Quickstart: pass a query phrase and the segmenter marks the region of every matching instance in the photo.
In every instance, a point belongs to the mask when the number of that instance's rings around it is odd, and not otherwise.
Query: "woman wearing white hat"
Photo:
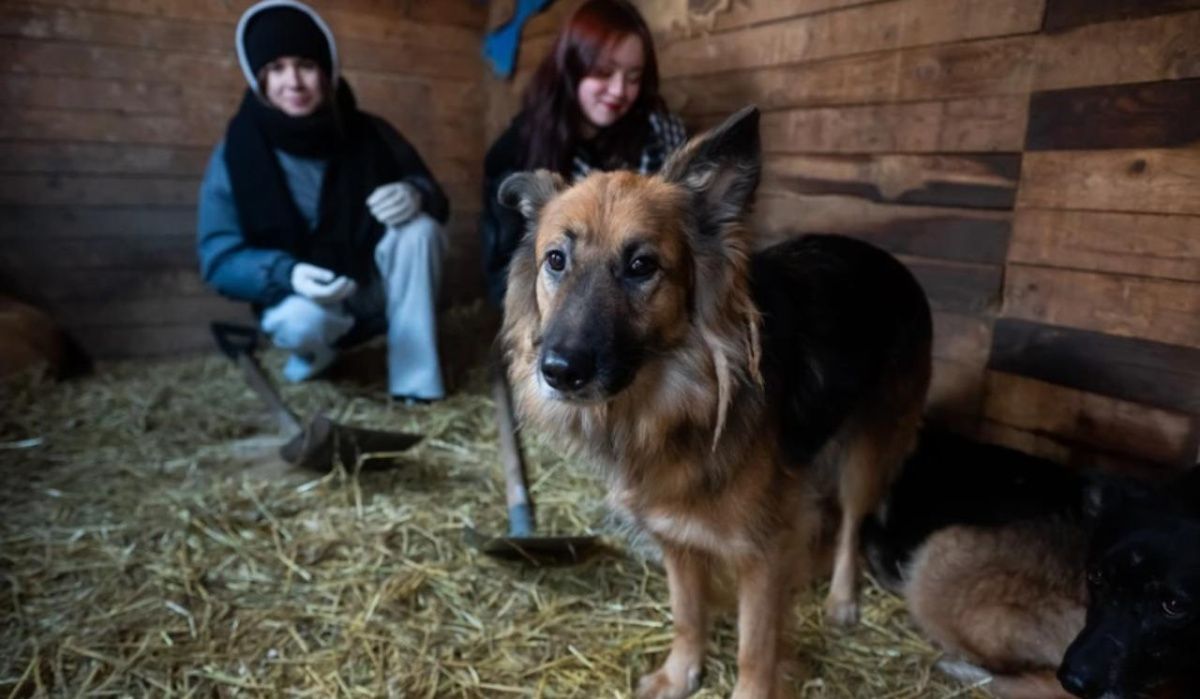
[[[249,87],[222,143],[213,152],[200,192],[198,247],[204,279],[221,294],[252,303],[273,343],[292,352],[283,373],[295,382],[314,377],[334,360],[338,347],[387,330],[389,391],[396,398],[426,401],[444,397],[436,340],[435,307],[444,249],[441,227],[448,217],[448,201],[415,150],[388,122],[358,109],[351,90],[338,73],[336,46],[328,26],[310,7],[291,0],[267,0],[247,9],[237,28],[237,53]]]

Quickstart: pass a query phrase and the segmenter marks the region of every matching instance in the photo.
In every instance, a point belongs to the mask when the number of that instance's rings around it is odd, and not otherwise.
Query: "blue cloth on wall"
[[[486,36],[484,41],[483,54],[487,58],[496,74],[505,78],[511,77],[515,68],[517,51],[520,40],[521,31],[528,20],[546,8],[553,0],[517,0],[513,18]]]

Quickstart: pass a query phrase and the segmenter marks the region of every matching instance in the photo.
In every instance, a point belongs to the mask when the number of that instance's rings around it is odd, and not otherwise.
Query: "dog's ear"
[[[749,106],[729,117],[723,124],[693,139],[669,158],[663,167],[662,176],[668,181],[681,185],[692,192],[700,208],[702,229],[711,232],[740,219],[750,205],[761,175],[761,144],[759,130],[759,112],[756,106]]]
[[[510,208],[517,209],[527,221],[535,221],[543,206],[565,188],[566,184],[562,177],[556,173],[542,169],[534,171],[514,173],[506,178],[499,187],[498,198],[501,204]]]

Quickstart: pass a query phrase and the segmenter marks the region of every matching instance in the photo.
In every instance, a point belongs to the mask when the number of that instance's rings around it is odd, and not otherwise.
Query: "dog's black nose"
[[[1073,695],[1087,699],[1093,699],[1101,694],[1095,677],[1092,673],[1064,666],[1059,668],[1058,678],[1063,687]]]
[[[541,361],[541,371],[547,382],[554,388],[561,391],[573,391],[578,390],[590,382],[595,377],[596,367],[594,353],[585,349],[548,349],[544,354]]]

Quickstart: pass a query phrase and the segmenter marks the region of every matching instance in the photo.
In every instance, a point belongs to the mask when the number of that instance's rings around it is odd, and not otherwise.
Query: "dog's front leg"
[[[708,630],[708,620],[706,607],[708,579],[711,563],[707,554],[664,544],[662,548],[664,564],[667,574],[671,608],[674,620],[674,636],[670,653],[661,668],[640,678],[637,693],[638,699],[683,699],[699,689]]]
[[[771,550],[760,556],[742,558],[737,564],[738,628],[738,677],[731,699],[784,699],[785,693],[782,684],[780,653],[786,618],[789,614],[787,570],[783,557]]]

